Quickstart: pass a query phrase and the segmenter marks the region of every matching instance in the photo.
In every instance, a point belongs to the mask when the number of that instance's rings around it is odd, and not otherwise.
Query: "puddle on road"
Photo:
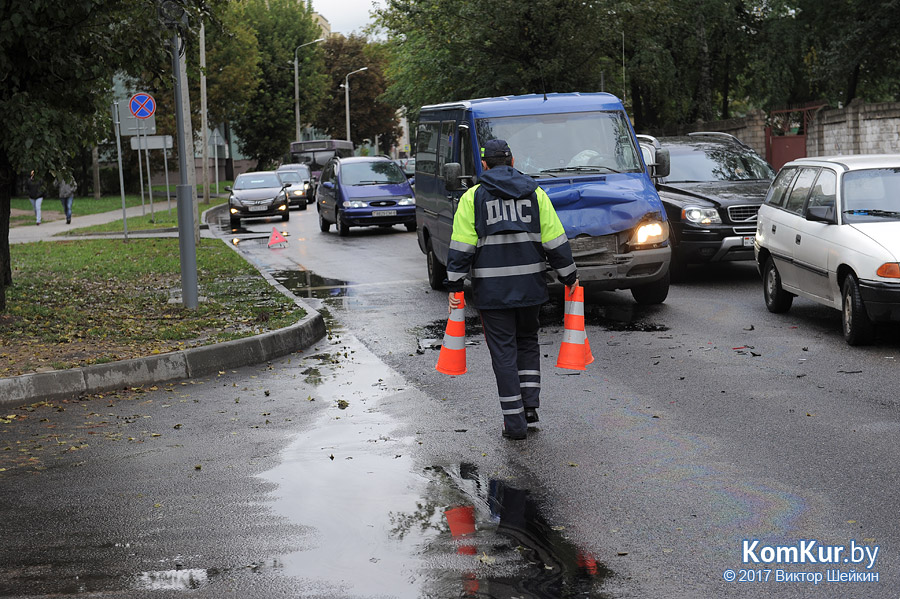
[[[379,402],[409,387],[404,379],[390,370],[351,336],[342,336],[342,364],[323,359],[316,367],[318,384],[313,397],[330,407],[282,452],[280,465],[260,476],[278,486],[271,497],[273,511],[311,532],[296,541],[304,549],[278,557],[279,574],[304,580],[303,585],[344,596],[439,597],[592,597],[608,571],[589,554],[581,551],[544,520],[529,491],[507,481],[490,480],[470,464],[422,468],[414,463],[412,454],[417,438],[392,436],[399,423],[375,408]]]
[[[307,270],[272,271],[272,276],[281,284],[297,297],[301,297],[325,299],[346,296],[350,294],[350,284],[345,281],[322,277]]]

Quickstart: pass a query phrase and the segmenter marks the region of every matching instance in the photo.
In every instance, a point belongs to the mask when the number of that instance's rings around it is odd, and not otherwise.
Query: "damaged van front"
[[[416,134],[417,231],[420,247],[427,257],[429,281],[435,290],[442,287],[454,213],[461,194],[477,182],[482,170],[480,150],[489,139],[505,139],[512,150],[517,170],[536,179],[552,202],[568,235],[581,281],[598,290],[630,289],[637,303],[652,304],[664,302],[669,288],[668,272],[671,253],[665,211],[645,165],[630,122],[618,98],[606,93],[573,93],[490,98],[422,107]],[[660,155],[660,163],[652,166],[661,170],[668,166]]]

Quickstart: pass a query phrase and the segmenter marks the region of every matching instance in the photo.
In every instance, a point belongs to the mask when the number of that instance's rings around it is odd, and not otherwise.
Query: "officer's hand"
[[[452,310],[458,308],[461,302],[461,300],[455,297],[455,293],[450,291],[449,296],[449,300],[448,313],[452,312]]]

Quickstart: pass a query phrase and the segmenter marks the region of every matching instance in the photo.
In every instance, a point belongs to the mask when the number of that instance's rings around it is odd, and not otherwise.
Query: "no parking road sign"
[[[131,97],[129,101],[129,108],[132,114],[135,117],[139,119],[145,119],[150,117],[155,113],[156,105],[154,98],[149,94],[142,92],[138,92]]]

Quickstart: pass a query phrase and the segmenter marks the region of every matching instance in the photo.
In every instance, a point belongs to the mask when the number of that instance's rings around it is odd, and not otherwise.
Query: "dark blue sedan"
[[[396,163],[384,157],[355,157],[343,158],[335,157],[325,164],[316,193],[318,216],[321,231],[327,232],[333,222],[340,236],[348,235],[350,227],[375,226],[390,227],[397,224],[403,224],[409,232],[416,229],[414,192],[405,175]]]

